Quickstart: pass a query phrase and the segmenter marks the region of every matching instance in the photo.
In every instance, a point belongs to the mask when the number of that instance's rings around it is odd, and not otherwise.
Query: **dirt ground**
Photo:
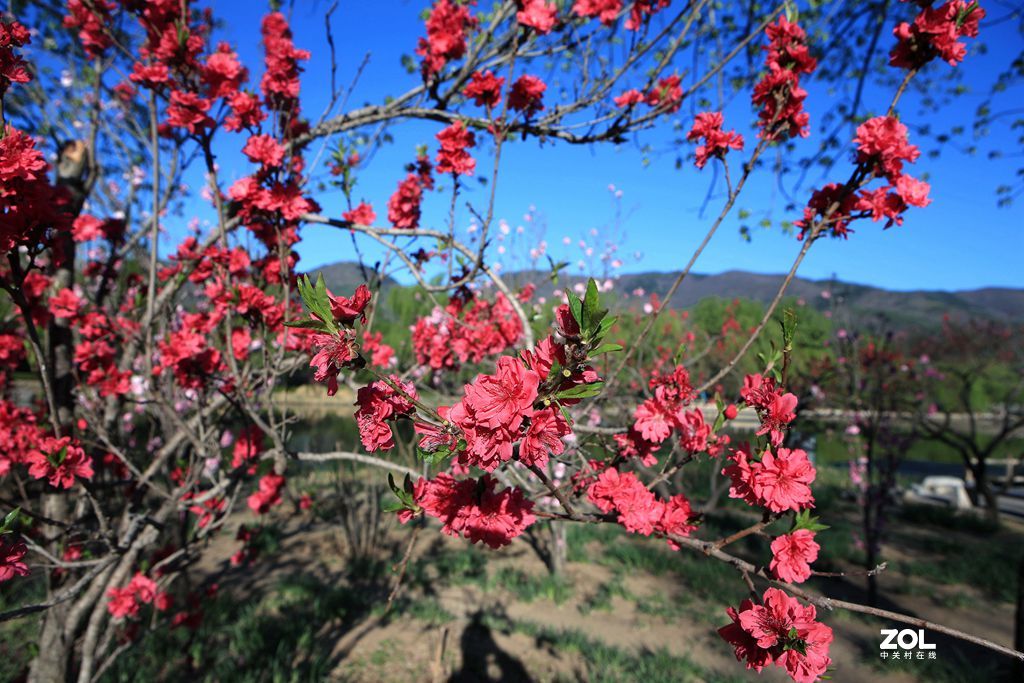
[[[642,672],[609,679],[598,668],[592,649],[603,645],[645,661],[658,649],[690,663],[666,680],[694,681],[757,680],[769,682],[790,680],[779,670],[766,670],[760,675],[743,670],[714,630],[727,622],[722,599],[706,594],[700,585],[682,586],[677,575],[630,572],[624,575],[599,562],[575,561],[567,564],[565,592],[558,596],[539,594],[525,597],[519,592],[485,581],[432,580],[429,590],[407,578],[395,604],[429,606],[429,611],[399,608],[369,612],[337,633],[330,656],[332,681],[541,681],[648,680]],[[899,628],[898,624],[841,612],[819,615],[835,631],[832,680],[842,682],[882,681],[887,683],[970,679],[963,660],[991,661],[992,654],[937,637],[937,658],[956,658],[961,673],[937,672],[926,662],[890,662],[880,660],[880,628]],[[886,588],[888,579],[883,573],[882,586],[887,599],[880,606],[959,628],[1010,646],[1014,613],[1010,603],[989,600],[980,586],[937,586],[928,581],[928,590],[913,590],[916,579],[898,578],[901,586],[894,599]],[[294,518],[286,524],[278,556],[287,563],[268,558],[254,565],[248,579],[271,589],[278,580],[300,570],[329,585],[347,573],[344,543],[336,529],[311,528]],[[543,580],[547,570],[538,555],[524,542],[496,552],[488,551],[486,570],[489,577],[509,572]],[[420,531],[408,566],[429,566],[439,554],[466,552],[466,542],[441,535],[435,526]],[[862,601],[862,580],[834,579],[825,588],[834,597]],[[235,546],[226,541],[210,559],[209,570],[223,563]],[[405,548],[411,533],[408,528],[393,528],[389,534],[396,547]],[[590,608],[603,587],[614,584],[619,588],[599,609]],[[744,587],[738,576],[734,602],[743,598]],[[558,633],[572,633],[573,644],[567,646]],[[599,555],[603,548],[588,546],[588,554]],[[395,576],[389,573],[385,580],[390,586]],[[681,600],[688,608],[674,610]],[[888,556],[898,562],[898,550]]]

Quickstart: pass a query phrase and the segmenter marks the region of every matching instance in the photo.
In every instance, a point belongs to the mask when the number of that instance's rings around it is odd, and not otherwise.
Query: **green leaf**
[[[586,398],[598,395],[603,390],[604,382],[596,382],[591,384],[577,385],[561,391],[556,394],[556,398],[561,399],[569,399]]]
[[[315,285],[310,282],[308,275],[304,275],[298,282],[299,292],[305,305],[314,316],[322,321],[330,334],[338,334],[339,331],[335,323],[331,307],[330,298],[327,293],[326,286],[322,273],[319,273]]]
[[[574,421],[571,416],[567,409],[563,406],[559,404],[559,408],[563,416],[570,426],[574,425]]]
[[[68,450],[68,446],[64,445],[58,452],[50,454],[47,459],[56,467],[59,467],[65,460],[67,456]]]
[[[603,337],[611,328],[617,320],[617,317],[603,317],[597,327],[597,331],[595,335],[595,341]]]
[[[784,310],[783,319],[780,324],[782,329],[783,337],[783,349],[788,352],[793,350],[793,342],[797,325],[797,315],[795,309],[788,308]]]
[[[613,343],[605,343],[590,351],[588,355],[592,357],[607,353],[620,351],[624,348],[621,345]]]
[[[582,331],[584,327],[582,320],[582,316],[583,302],[572,291],[567,289],[566,292],[569,307],[573,317]]]
[[[793,527],[790,529],[789,533],[804,529],[809,530],[815,533],[829,529],[831,527],[819,523],[819,517],[812,516],[809,508],[795,514]]]
[[[4,517],[3,523],[0,526],[0,534],[9,533],[20,512],[20,507],[16,507]]]
[[[283,323],[288,327],[310,329],[325,333],[331,332],[327,326],[323,321],[317,319],[315,320],[306,320],[290,321]]]
[[[589,334],[593,329],[599,320],[594,319],[598,312],[599,302],[599,293],[596,282],[592,277],[588,281],[583,301],[581,329],[584,334]]]
[[[414,497],[414,488],[410,476],[407,474],[403,482],[404,488],[399,488],[395,481],[392,473],[388,473],[388,484],[398,501],[389,503],[382,506],[386,511],[391,505],[391,511],[395,511],[404,509],[415,510],[419,509]]]
[[[451,452],[447,446],[443,446],[435,451],[429,451],[419,447],[416,450],[418,459],[431,465],[435,465],[439,464],[452,455]]]
[[[569,262],[560,262],[556,263],[548,254],[547,258],[550,266],[550,272],[549,277],[553,285],[558,285],[559,272],[569,266]]]

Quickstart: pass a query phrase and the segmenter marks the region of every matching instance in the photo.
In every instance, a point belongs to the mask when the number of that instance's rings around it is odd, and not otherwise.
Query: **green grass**
[[[567,528],[567,557],[570,562],[587,562],[591,560],[588,547],[592,543],[604,545],[614,542],[622,536],[622,530],[614,525],[604,524],[573,524]]]
[[[1001,602],[1012,603],[1016,600],[1018,567],[1024,560],[1024,547],[1019,538],[991,538],[980,541],[969,540],[961,536],[954,538],[935,536],[922,537],[904,534],[898,539],[902,546],[931,555],[937,555],[938,559],[926,559],[896,562],[895,569],[903,575],[947,585],[968,585],[981,590],[987,597]]]
[[[921,439],[911,444],[903,456],[903,460],[920,461],[959,465],[963,463],[962,455],[954,448],[943,442]],[[847,438],[840,431],[818,433],[816,447],[817,462],[826,465],[847,463],[851,458]],[[1010,454],[1019,453],[1024,446],[1024,439],[1009,439],[999,447],[992,459],[1003,458]],[[983,447],[987,439],[983,437],[980,441]]]
[[[40,622],[38,615],[29,616],[0,623],[0,681],[16,681],[26,669],[37,651],[36,641]],[[46,597],[45,587],[39,575],[34,574],[27,577],[0,583],[0,612],[40,602]]]
[[[989,536],[999,531],[999,525],[987,518],[972,514],[958,514],[955,510],[937,505],[922,505],[904,505],[900,510],[900,517],[908,523],[926,526],[931,526],[941,530],[954,530],[976,535]]]
[[[410,603],[401,612],[414,618],[424,622],[432,626],[436,626],[453,621],[455,617],[449,612],[434,598],[427,598]]]
[[[454,585],[466,583],[483,584],[487,579],[488,554],[477,546],[467,545],[459,549],[451,549],[439,543],[435,549],[409,564],[407,580],[411,585],[428,590],[435,580]]]
[[[538,645],[546,645],[559,652],[576,654],[583,657],[586,663],[586,680],[592,683],[622,683],[636,681],[647,683],[677,683],[691,681],[713,681],[725,683],[743,681],[740,677],[726,676],[704,669],[685,656],[673,656],[662,648],[636,653],[592,639],[576,630],[556,630],[525,621],[513,621],[503,617],[488,615],[483,620],[488,627],[508,633],[521,633],[536,639]],[[563,677],[555,680],[564,681],[575,681],[579,679]]]
[[[259,600],[243,599],[227,594],[203,603],[204,619],[198,631],[194,633],[185,628],[163,630],[145,635],[142,643],[126,651],[101,680],[126,682],[144,680],[185,681],[203,680],[212,681],[230,680],[245,683],[271,681],[275,683],[324,680],[331,672],[330,646],[321,639],[326,626],[343,626],[368,610],[374,597],[368,591],[327,585],[311,577],[295,577],[281,582]]]
[[[637,598],[625,588],[621,575],[617,575],[610,581],[600,584],[595,592],[580,603],[578,609],[583,614],[589,614],[594,611],[612,612],[612,601],[615,596],[628,600],[636,600]]]
[[[557,604],[561,604],[571,597],[573,592],[572,587],[565,578],[557,577],[547,574],[536,576],[528,574],[520,570],[506,567],[501,569],[487,582],[489,586],[504,588],[509,591],[519,600],[525,602],[532,602],[538,599],[547,599]]]

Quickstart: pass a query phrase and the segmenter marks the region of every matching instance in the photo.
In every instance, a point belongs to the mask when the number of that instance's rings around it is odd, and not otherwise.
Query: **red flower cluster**
[[[256,459],[263,450],[265,438],[263,432],[257,425],[253,424],[243,429],[236,438],[232,454],[232,469],[237,468]]]
[[[310,366],[316,369],[314,376],[315,381],[328,384],[328,396],[333,396],[338,389],[337,376],[341,368],[349,366],[358,356],[355,344],[355,335],[353,327],[357,319],[366,322],[365,310],[372,298],[372,294],[366,285],[360,285],[351,298],[328,294],[332,316],[343,328],[336,334],[316,333],[312,335],[311,342],[316,352],[311,359]]]
[[[366,309],[372,299],[372,294],[366,284],[361,284],[356,289],[352,297],[348,298],[334,295],[329,293],[331,311],[336,321],[341,324],[347,326],[353,325],[357,319],[366,324]]]
[[[683,94],[681,83],[681,77],[676,74],[659,79],[657,84],[646,93],[636,89],[632,89],[625,91],[613,100],[616,106],[620,108],[630,107],[643,103],[651,107],[663,109],[667,113],[675,113],[681,105]]]
[[[370,364],[375,367],[384,368],[391,367],[395,361],[395,350],[389,345],[383,343],[383,334],[380,332],[372,333],[364,331],[363,338],[362,350],[371,355],[370,360]]]
[[[30,410],[19,407],[8,401],[0,401],[0,477],[6,476],[10,472],[12,465],[25,462],[29,453],[34,449],[45,435],[38,425],[36,417]]]
[[[630,9],[630,14],[624,25],[629,30],[638,30],[646,19],[657,12],[669,6],[671,0],[633,0]]]
[[[217,348],[210,346],[208,336],[214,326],[206,316],[198,316],[187,321],[181,329],[168,335],[168,339],[158,342],[159,359],[153,370],[154,375],[160,376],[164,371],[169,370],[173,373],[176,383],[183,389],[199,390],[205,388],[212,378],[223,370],[224,366],[221,353]]]
[[[623,0],[575,0],[572,11],[578,16],[586,18],[591,17],[596,17],[607,26],[614,23],[622,11],[624,6]],[[629,16],[624,24],[628,30],[637,30],[646,18],[669,5],[671,0],[634,0],[630,4]]]
[[[310,59],[309,51],[297,49],[294,45],[288,20],[278,11],[265,16],[261,25],[261,30],[265,52],[265,65],[266,69],[261,81],[261,87],[268,109],[288,114],[292,121],[297,120],[300,111],[298,98],[300,87],[299,76],[301,69],[298,62]]]
[[[111,242],[119,241],[124,234],[125,224],[123,220],[117,219],[101,220],[89,214],[80,214],[74,221],[72,227],[72,236],[75,242],[87,242],[100,239],[105,239]]]
[[[418,229],[421,213],[421,206],[423,190],[423,185],[418,175],[410,173],[399,184],[397,189],[388,201],[388,219],[395,228],[413,230]]]
[[[655,463],[654,453],[658,451],[661,444],[675,432],[679,437],[680,446],[689,453],[694,454],[706,451],[718,451],[720,440],[726,438],[711,435],[711,426],[706,423],[700,409],[685,410],[694,397],[688,372],[684,366],[678,365],[668,374],[653,373],[648,385],[654,396],[638,406],[634,412],[634,423],[628,433],[615,435],[621,456],[627,457],[639,457],[646,466]]]
[[[49,167],[40,151],[36,149],[34,140],[19,130],[7,126],[0,140],[0,253],[11,251],[17,246],[36,246],[44,237],[48,229],[65,227],[69,219],[61,210],[67,197],[52,187],[46,177]],[[4,79],[0,77],[0,83],[7,84]]]
[[[919,149],[908,142],[908,128],[893,116],[883,116],[869,119],[858,127],[854,141],[857,146],[857,161],[879,175],[883,175],[893,183],[901,175],[904,161],[912,163],[921,155]]]
[[[255,230],[258,225],[269,221],[278,216],[289,222],[297,221],[303,214],[316,210],[317,204],[312,200],[304,196],[297,180],[293,179],[287,182],[274,182],[265,188],[261,183],[261,178],[249,176],[236,181],[228,190],[229,197],[239,203],[239,216],[244,223]],[[291,238],[290,242],[297,241]]]
[[[23,541],[14,539],[13,534],[0,535],[0,583],[7,581],[17,576],[26,576],[30,570],[23,560],[27,552],[27,547]]]
[[[693,515],[689,501],[683,494],[677,494],[666,502],[660,501],[632,472],[620,472],[612,466],[603,471],[588,489],[588,498],[604,513],[617,512],[619,522],[630,532],[647,536],[653,533],[668,535],[687,536],[697,527],[692,523]],[[669,543],[675,550],[679,547],[669,539]]]
[[[654,108],[663,110],[667,113],[674,113],[678,111],[681,105],[683,93],[681,86],[681,79],[679,75],[674,74],[660,79],[657,84],[645,95],[645,103]]]
[[[265,134],[250,136],[242,151],[251,161],[262,164],[265,169],[278,167],[284,162],[285,149],[273,136]]]
[[[385,381],[380,380],[359,389],[357,393],[357,407],[355,417],[363,446],[370,452],[393,449],[395,444],[392,429],[385,421],[403,416],[412,415],[416,406],[408,399],[419,400],[415,387],[411,382],[405,382],[393,375],[389,378],[405,395],[397,391]]]
[[[910,69],[918,69],[937,57],[953,66],[962,61],[966,54],[966,46],[958,40],[963,37],[976,38],[979,31],[979,23],[987,14],[975,1],[951,0],[937,7],[925,5],[912,23],[902,22],[894,28],[893,33],[898,42],[890,54],[890,64],[895,67]]]
[[[514,443],[518,438],[524,419],[533,415],[533,404],[537,399],[541,377],[517,358],[505,356],[498,358],[495,375],[480,375],[470,384],[466,386],[464,399],[452,407],[448,417],[462,432],[467,446],[460,454],[460,463],[479,467],[489,472],[512,458]]]
[[[533,28],[540,34],[548,34],[557,23],[557,15],[558,9],[557,5],[541,0],[523,0],[522,7],[517,13],[516,18],[520,24]]]
[[[310,366],[315,369],[314,380],[320,383],[326,383],[328,387],[328,396],[332,396],[336,393],[338,388],[337,377],[340,369],[349,365],[357,356],[354,346],[355,340],[354,333],[350,330],[341,330],[338,335],[320,334],[313,334],[311,341],[316,352],[311,359]]]
[[[719,629],[719,635],[734,647],[737,661],[746,661],[746,667],[759,672],[766,666],[773,663],[784,670],[798,683],[813,683],[823,677],[831,663],[828,652],[834,635],[829,627],[816,621],[816,611],[813,605],[802,606],[798,600],[775,588],[769,588],[764,592],[763,605],[755,605],[751,600],[744,600],[738,611],[732,608],[726,610],[733,623]]]
[[[817,559],[820,548],[819,544],[814,541],[815,532],[807,529],[799,529],[791,533],[779,536],[772,541],[771,546],[773,558],[770,564],[770,568],[774,576],[780,580],[792,583],[801,583],[807,580],[811,574],[810,564]]]
[[[136,573],[127,586],[110,588],[107,593],[108,597],[107,610],[115,619],[133,618],[138,616],[141,604],[153,603],[158,596],[156,582],[142,573]]]
[[[540,78],[530,75],[523,75],[517,79],[513,85],[509,94],[509,107],[516,111],[522,112],[528,117],[544,109],[543,96],[547,86]]]
[[[474,98],[476,105],[490,109],[496,106],[501,99],[501,90],[505,81],[505,77],[497,77],[491,71],[477,72],[472,73],[470,82],[463,90],[463,95],[468,98]]]
[[[534,411],[520,443],[519,454],[519,460],[528,466],[545,467],[548,461],[549,455],[559,455],[565,452],[565,443],[562,439],[572,433],[571,427],[559,408],[549,407]]]
[[[76,478],[89,479],[93,478],[92,460],[71,437],[66,436],[61,438],[47,437],[27,454],[25,461],[29,466],[28,474],[36,479],[47,479],[51,487],[69,489],[74,485]]]
[[[854,209],[870,213],[872,220],[878,221],[884,218],[888,220],[886,227],[902,224],[902,215],[909,206],[924,207],[931,203],[928,197],[930,185],[903,172],[903,161],[913,163],[920,155],[918,148],[908,142],[907,128],[893,116],[871,118],[859,127],[855,139],[858,147],[857,162],[864,165],[876,175],[884,176],[890,184],[873,190],[861,190]]]
[[[29,43],[31,39],[30,31],[17,21],[5,22],[0,19],[0,98],[5,93],[11,83],[26,83],[30,81],[31,77],[26,67],[26,63],[14,52],[14,48],[21,47]]]
[[[742,150],[744,145],[743,136],[732,130],[726,132],[722,130],[724,119],[722,112],[701,112],[696,115],[693,126],[687,135],[687,140],[691,141],[704,140],[702,144],[696,150],[696,165],[699,169],[703,167],[711,157],[723,158],[729,149]]]
[[[197,528],[203,528],[209,525],[213,520],[215,516],[223,513],[226,508],[226,500],[222,497],[208,497],[200,503],[192,505],[188,508],[189,512],[198,517],[197,524]],[[182,501],[187,501],[199,496],[189,491],[182,495]]]
[[[87,3],[82,0],[68,0],[67,5],[68,14],[63,18],[63,25],[67,28],[79,28],[78,37],[89,57],[97,58],[103,56],[105,52],[113,43],[108,29],[113,25],[111,12],[117,8],[117,4],[109,0],[93,0]]]
[[[501,353],[518,342],[523,332],[521,323],[504,294],[498,294],[493,303],[467,294],[463,296],[454,296],[443,309],[437,308],[428,316],[418,319],[412,330],[412,340],[417,362],[436,370],[453,370],[468,362],[476,363],[489,356]]]
[[[613,24],[617,19],[623,8],[623,0],[575,0],[572,10],[577,16],[585,18],[596,17],[607,26]]]
[[[170,96],[170,102],[167,108],[168,124],[172,126],[186,129],[191,135],[203,130],[214,126],[214,120],[207,114],[212,105],[212,101],[193,92],[174,90]]]
[[[118,317],[112,322],[103,314],[94,310],[75,316],[72,321],[74,327],[81,337],[75,347],[74,360],[86,384],[97,388],[101,397],[123,395],[129,391],[131,374],[130,370],[121,370],[117,364],[116,345],[126,337],[129,337],[138,330],[139,324],[126,318]]]
[[[904,212],[911,206],[924,207],[930,203],[928,184],[902,172],[904,162],[914,163],[920,154],[919,149],[908,142],[908,129],[893,116],[871,118],[858,127],[854,141],[857,146],[856,161],[869,173],[869,177],[884,177],[888,184],[874,189],[862,189],[856,195],[846,187],[834,182],[814,191],[802,218],[794,224],[801,228],[800,239],[817,222],[830,228],[832,236],[846,238],[851,231],[849,225],[856,218],[869,217],[874,221],[887,220],[886,228],[902,224]]]
[[[741,499],[751,506],[764,507],[776,513],[792,510],[796,511],[813,505],[814,501],[810,486],[817,475],[804,450],[779,448],[774,453],[770,450],[765,451],[760,460],[752,460],[748,452],[742,449],[734,449],[729,456],[733,464],[722,469],[722,473],[733,481],[729,493],[731,498]]]
[[[457,175],[472,175],[475,169],[476,162],[466,150],[475,146],[475,135],[459,120],[437,133],[436,138],[441,143],[436,160],[436,171],[441,174],[450,173]]]
[[[265,514],[271,508],[281,503],[281,492],[286,482],[285,477],[272,472],[261,477],[258,486],[258,490],[249,496],[247,500],[248,507],[256,514]]]
[[[766,61],[768,71],[755,86],[752,99],[755,106],[759,108],[759,124],[762,129],[758,136],[771,140],[786,139],[798,136],[805,138],[808,134],[809,115],[802,109],[807,92],[800,87],[800,74],[811,74],[818,64],[810,54],[805,42],[806,37],[802,28],[780,16],[778,22],[767,27],[766,32],[769,38]]]
[[[343,213],[342,218],[354,225],[372,226],[376,220],[377,216],[372,207],[372,205],[366,202],[361,202],[357,207]]]
[[[471,15],[467,6],[448,0],[437,0],[434,5],[426,22],[427,38],[420,38],[416,53],[423,58],[421,66],[423,77],[428,79],[441,70],[449,60],[462,58],[466,49],[466,33],[477,25],[478,20]]]
[[[229,100],[237,95],[240,87],[248,78],[247,70],[240,63],[237,55],[228,43],[223,42],[218,44],[216,51],[209,55],[202,67],[201,80],[206,85],[208,97],[221,97]]]
[[[791,393],[783,393],[781,389],[777,388],[773,379],[756,373],[745,377],[740,393],[745,404],[756,409],[761,423],[757,435],[769,434],[771,444],[776,447],[782,443],[786,426],[796,418],[797,397]]]
[[[474,543],[481,541],[495,549],[505,546],[526,530],[536,519],[532,513],[533,503],[525,499],[519,489],[507,488],[499,492],[495,491],[496,481],[487,474],[478,480],[470,479],[459,481],[447,474],[442,473],[432,480],[420,479],[415,486],[414,500],[425,513],[442,521],[444,533],[454,536],[460,535]],[[407,513],[401,516],[403,523],[413,516]]]

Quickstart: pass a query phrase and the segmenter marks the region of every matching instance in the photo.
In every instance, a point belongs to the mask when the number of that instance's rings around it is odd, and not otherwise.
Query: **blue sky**
[[[622,272],[681,269],[722,201],[714,197],[703,214],[699,213],[713,176],[710,167],[699,173],[689,162],[677,171],[670,124],[639,138],[659,151],[645,157],[638,145],[576,147],[560,144],[517,143],[504,149],[495,215],[507,219],[512,234],[519,225],[535,233],[523,217],[533,209],[533,225],[543,224],[551,255],[575,263],[581,256],[580,239],[601,250],[592,230],[604,235],[613,224],[621,239]],[[981,141],[976,156],[947,148],[938,160],[920,159],[912,171],[932,183],[933,204],[924,209],[911,209],[903,226],[882,231],[881,224],[862,223],[848,241],[819,241],[799,271],[804,277],[839,279],[897,289],[967,289],[988,286],[1024,287],[1024,204],[996,208],[995,187],[1010,180],[1024,162],[1014,134],[1003,126]],[[367,52],[371,57],[348,104],[352,107],[379,101],[415,85],[418,76],[405,73],[399,57],[411,52],[423,30],[419,14],[426,3],[397,1],[367,3],[342,0],[333,18],[340,83],[348,84]],[[756,226],[763,214],[775,220],[795,219],[766,169],[759,174],[738,204],[752,211],[752,242],[741,239],[737,214],[725,223],[695,269],[711,274],[733,268],[768,273],[786,272],[799,246],[792,235]],[[970,56],[962,67],[970,91],[926,119],[936,129],[971,121],[993,78],[1019,50],[1020,37],[1013,20],[982,30],[987,54]],[[394,129],[395,142],[385,147],[360,174],[355,196],[369,200],[383,219],[385,205],[417,143],[437,148],[433,137],[440,125],[415,123]],[[314,52],[303,76],[304,114],[316,120],[329,95],[329,60],[322,17],[329,2],[296,2],[292,17],[296,45]],[[214,8],[226,24],[219,36],[237,44],[247,65],[262,65],[258,27],[263,8],[260,2],[218,1]],[[299,250],[304,269],[354,257],[349,237],[329,228],[306,226]],[[752,146],[754,114],[745,100],[726,106],[727,127],[736,127]],[[428,194],[423,223],[437,228],[445,225],[449,193]],[[814,122],[829,94],[811,82],[807,107]],[[343,209],[340,193],[318,195],[326,214],[338,216]],[[919,96],[911,92],[900,107],[905,121],[918,121]],[[812,186],[822,182],[816,177],[795,196],[802,205]],[[471,190],[469,200],[484,204],[485,189]],[[987,149],[1004,149],[1005,158],[988,160]],[[684,106],[677,119],[688,128],[691,111]],[[621,192],[618,221],[611,185]],[[886,92],[868,103],[883,111]],[[228,182],[246,169],[230,164]],[[478,155],[479,168],[491,167],[485,151]],[[361,245],[372,261],[379,252],[365,242]],[[840,164],[834,176],[844,179],[850,165]],[[1003,107],[1012,106],[1013,93],[1003,97]],[[465,214],[458,224],[463,230],[470,220]],[[813,138],[805,142],[807,152],[814,150]],[[517,264],[506,257],[506,268]]]

